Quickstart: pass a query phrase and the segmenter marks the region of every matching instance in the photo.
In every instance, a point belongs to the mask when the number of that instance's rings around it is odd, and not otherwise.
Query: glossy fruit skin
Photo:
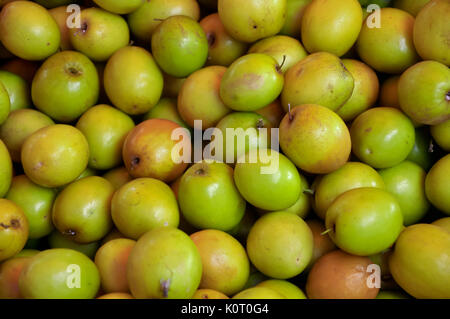
[[[386,168],[394,166],[405,160],[413,148],[415,137],[415,132],[414,127],[410,119],[397,109],[385,107],[376,107],[368,110],[358,116],[352,123],[350,130],[352,141],[352,151],[360,160],[375,168]]]
[[[348,162],[337,170],[322,177],[316,186],[314,195],[315,205],[314,205],[316,214],[323,220],[325,220],[326,212],[335,199],[347,191],[352,189],[364,187],[373,187],[383,189],[385,189],[385,185],[383,179],[377,171],[368,165],[360,162]]]
[[[267,287],[261,287],[257,286],[259,287],[254,287],[246,289],[233,296],[232,299],[259,299],[257,300],[266,299],[287,299],[282,294],[274,290]]]
[[[180,15],[188,16],[197,21],[200,16],[200,9],[197,1],[193,0],[154,0],[150,1],[147,1],[135,11],[128,15],[128,23],[132,33],[138,40],[144,43],[150,43],[152,34],[159,24],[164,20],[171,16]]]
[[[436,125],[450,119],[449,95],[450,89],[450,71],[447,66],[435,61],[424,61],[416,64],[404,72],[400,78],[398,86],[400,108],[413,120],[421,124]]]
[[[140,7],[144,2],[144,0],[129,0],[125,2],[124,1],[116,0],[94,0],[95,3],[104,9],[110,12],[118,14],[128,14],[134,11]]]
[[[430,0],[394,0],[393,2],[393,6],[397,8],[405,11],[416,17],[417,15],[420,11]]]
[[[417,15],[415,24],[414,25],[414,43],[418,53],[422,58],[424,60],[433,60],[444,64],[450,67],[450,44],[445,39],[446,35],[450,32],[450,28],[448,22],[448,17],[450,13],[450,2],[443,0],[432,0],[427,3]]]
[[[444,150],[448,152],[450,152],[450,119],[440,124],[433,126],[430,127],[430,131],[433,138],[440,147]]]
[[[209,66],[196,71],[187,77],[180,89],[177,101],[177,108],[181,117],[190,127],[194,127],[194,120],[202,120],[202,129],[206,129],[214,126],[225,116],[231,111],[220,98],[220,84],[224,74],[227,69],[222,66]],[[200,99],[203,103],[198,103]]]
[[[117,168],[116,168],[109,171],[104,174],[103,177],[109,181],[113,186],[116,190],[118,189],[125,184],[133,179],[129,174],[126,168],[122,166]]]
[[[109,241],[98,249],[95,256],[95,262],[100,274],[102,290],[107,293],[116,293],[121,292],[125,293],[129,292],[129,287],[127,280],[127,264],[129,255],[137,242],[133,240],[125,238],[120,238]]]
[[[306,221],[306,222],[312,232],[314,245],[312,258],[306,269],[309,272],[314,264],[316,263],[318,259],[329,252],[338,249],[334,243],[328,235],[324,233],[326,230],[324,222],[316,219],[310,219]]]
[[[179,223],[179,211],[176,199],[172,191],[169,186],[159,180],[151,178],[139,178],[125,184],[116,191],[112,200],[112,216],[114,223],[120,232],[129,238],[136,239],[140,238],[144,233],[155,228],[162,227],[177,227]]]
[[[377,71],[392,74],[399,74],[418,61],[419,57],[416,52],[413,41],[414,17],[404,11],[394,8],[382,8],[380,11],[380,28],[369,28],[368,24],[364,22],[356,44],[357,50],[362,60]]]
[[[211,289],[198,289],[192,297],[191,299],[229,299],[229,297],[222,293]]]
[[[0,138],[0,197],[4,197],[6,193],[7,193],[10,187],[12,181],[13,175],[13,168],[12,161],[7,148],[6,146]]]
[[[104,72],[104,85],[107,96],[116,107],[128,114],[134,115],[148,112],[159,100],[161,96],[163,88],[163,76],[151,54],[143,48],[132,46],[128,46],[117,51],[107,62]],[[133,63],[128,62],[133,61]]]
[[[354,80],[354,89],[351,96],[337,112],[338,115],[346,122],[350,121],[369,108],[374,105],[378,98],[379,86],[378,78],[375,72],[367,65],[357,60],[349,59],[344,59],[342,62],[346,68],[351,74]],[[387,104],[382,106],[388,106]]]
[[[10,102],[8,93],[4,85],[0,82],[0,125],[2,125],[6,120],[7,119],[10,112]]]
[[[343,121],[336,113],[325,107],[313,104],[305,104],[293,108],[283,119],[280,125],[280,146],[286,156],[299,168],[310,173],[319,174],[327,174],[343,166],[348,160],[351,150],[351,145],[350,134],[347,127]]]
[[[72,183],[62,190],[58,195],[53,206],[52,220],[56,228],[64,235],[78,243],[85,244],[100,240],[110,231],[113,225],[112,223],[110,207],[112,197],[114,193],[114,188],[106,179],[96,176],[89,176]]]
[[[60,34],[58,26],[56,22],[45,8],[33,2],[27,1],[15,1],[5,5],[2,10],[0,16],[0,39],[2,43],[10,52],[19,57],[28,60],[42,60],[56,52],[60,44]]]
[[[52,223],[51,215],[53,203],[56,197],[56,190],[39,186],[33,183],[29,178],[24,175],[18,175],[13,178],[11,186],[5,197],[21,207],[27,218],[29,225],[29,239],[41,238],[50,234],[54,227]]]
[[[426,195],[429,201],[437,208],[445,214],[450,215],[450,181],[448,177],[450,173],[450,154],[447,155],[438,160],[428,172],[425,182],[425,187]]]
[[[181,175],[187,167],[187,163],[183,161],[179,163],[175,162],[171,155],[172,149],[182,140],[185,147],[184,151],[190,151],[191,145],[188,132],[183,128],[172,121],[160,119],[151,119],[140,123],[130,132],[125,140],[122,154],[125,165],[130,175],[136,178],[143,177],[150,177],[159,179],[165,182],[171,182]],[[179,129],[184,136],[177,141],[171,137],[175,129]]]
[[[24,267],[29,261],[32,255],[28,256],[22,256],[20,257],[16,256],[1,263],[0,266],[0,299],[22,299],[18,284],[21,271]],[[31,254],[37,253],[36,251]]]
[[[33,80],[31,89],[32,99],[34,104],[39,110],[48,115],[53,119],[60,122],[69,123],[76,119],[90,107],[96,103],[99,95],[99,80],[97,71],[94,64],[84,55],[78,52],[72,51],[64,51],[55,54],[44,62],[37,72]],[[65,106],[63,109],[61,105]]]
[[[301,190],[300,195],[295,203],[291,206],[285,209],[284,210],[284,211],[289,212],[295,214],[301,218],[304,219],[307,217],[311,210],[312,203],[313,199],[310,193],[309,183],[308,182],[304,176],[300,174],[301,186]]]
[[[229,296],[241,291],[248,279],[250,271],[250,264],[244,247],[232,236],[224,232],[217,230],[203,230],[190,235],[190,237],[197,247],[202,259],[202,267],[203,271],[202,278],[199,288],[213,289]]]
[[[302,18],[304,14],[305,10],[308,5],[312,0],[287,0],[286,15],[286,19],[284,25],[280,31],[279,34],[285,35],[297,38],[301,37],[301,32]]]
[[[246,201],[258,208],[273,211],[287,209],[296,203],[301,193],[301,179],[296,167],[287,157],[273,150],[260,151],[258,150],[251,150],[240,158],[235,166],[234,175],[234,180],[239,191]]]
[[[351,74],[345,67],[337,56],[326,52],[320,52],[312,54],[301,60],[287,71],[285,75],[285,83],[281,97],[283,108],[286,113],[289,109],[289,104],[293,108],[296,106],[304,104],[318,104],[328,108],[334,111],[338,111],[351,96],[354,88],[354,80]],[[322,72],[326,69],[326,73]]]
[[[332,239],[339,248],[348,253],[360,256],[367,256],[376,254],[388,248],[395,242],[403,227],[403,217],[400,206],[398,202],[393,195],[384,190],[370,187],[372,188],[360,188],[349,190],[338,197],[331,205],[328,209],[326,215],[326,228],[332,230],[328,233]]]
[[[448,232],[450,233],[450,217],[445,217],[440,219],[439,219],[435,221],[432,223],[430,224],[438,226],[442,228]]]
[[[439,299],[446,299],[450,298],[450,264],[444,261],[450,253],[450,234],[440,227],[434,225],[422,224],[417,224],[408,227],[402,232],[396,243],[394,252],[390,258],[389,262],[389,266],[394,279],[406,292],[416,298]]]
[[[161,227],[148,232],[139,239],[130,254],[127,269],[127,276],[131,292],[134,297],[140,299],[146,298],[173,299],[182,299],[191,298],[196,291],[200,283],[202,275],[202,264],[201,257],[193,241],[183,232],[177,229],[170,227]]]
[[[81,11],[80,20],[81,18],[81,28],[70,28],[70,41],[74,49],[81,52],[94,61],[106,61],[115,52],[129,44],[130,39],[128,26],[124,18],[119,15],[98,8],[92,7]]]
[[[78,121],[76,126],[85,136],[88,142],[90,151],[89,166],[95,169],[105,170],[113,168],[121,164],[122,160],[122,150],[124,141],[127,135],[135,126],[133,120],[126,114],[108,105],[99,105],[93,107],[86,111]]]
[[[265,54],[257,53],[250,53],[234,61],[227,70],[223,76],[220,86],[220,96],[225,105],[236,111],[255,111],[269,104],[275,100],[282,91],[284,81],[283,76],[279,69],[279,65],[275,59]]]
[[[321,0],[315,1],[308,5],[303,13],[301,30],[302,42],[309,53],[319,52],[329,52],[341,56],[348,52],[356,41],[363,22],[363,14],[360,5],[357,0]]]
[[[231,37],[225,29],[217,12],[203,18],[199,23],[205,32],[209,46],[209,52],[207,61],[207,65],[215,65],[228,66],[235,60],[241,56],[244,55],[247,49],[247,44]]]
[[[89,146],[83,134],[77,129],[71,126],[63,124],[57,124],[42,128],[31,135],[27,138],[22,147],[21,158],[25,173],[34,183],[46,187],[57,187],[65,185],[76,179],[87,167],[89,156]]]
[[[0,209],[2,213],[0,216],[0,261],[5,260],[15,255],[21,251],[25,245],[29,234],[29,230],[28,221],[22,209],[12,201],[6,199],[0,198]]]
[[[261,115],[254,112],[233,112],[223,117],[216,125],[212,133],[212,141],[217,143],[215,150],[214,158],[230,164],[236,163],[238,158],[242,156],[250,150],[264,150],[271,147],[271,127],[269,121]],[[222,142],[218,136],[222,134]],[[234,131],[226,130],[228,129],[234,129]]]
[[[271,279],[272,280],[267,280],[262,282],[257,285],[257,287],[264,287],[269,288],[281,294],[287,299],[307,299],[305,295],[302,290],[295,285],[285,280],[281,280]]]
[[[93,261],[81,253],[71,249],[60,249],[50,249],[43,251],[32,257],[28,264],[24,267],[19,278],[19,283],[20,291],[26,299],[91,299],[95,297],[100,285],[100,278],[99,273]],[[74,289],[67,283],[76,284],[70,275],[76,274],[76,269],[79,269],[80,283],[80,288]],[[79,268],[72,267],[76,264]]]
[[[307,56],[308,54],[300,42],[296,39],[288,36],[280,35],[275,36],[271,37],[260,40],[251,46],[248,53],[261,53],[266,54],[273,57],[277,62],[282,73],[285,73],[288,69]]]
[[[187,16],[174,16],[166,19],[156,28],[152,35],[151,44],[152,52],[155,59],[161,69],[170,75],[177,77],[185,77],[204,66],[208,56],[208,43],[205,33],[197,21]]]
[[[61,248],[73,250],[77,251],[87,256],[88,258],[93,259],[95,256],[96,252],[99,248],[100,244],[99,242],[94,242],[86,244],[81,244],[74,241],[62,234],[58,230],[54,230],[48,237],[48,244],[51,249],[57,248]]]
[[[247,240],[247,252],[251,262],[262,273],[274,279],[286,279],[291,278],[301,273],[306,267],[312,258],[313,244],[313,238],[311,230],[305,222],[299,217],[293,214],[286,212],[276,212],[266,214],[256,221],[249,233]]]
[[[233,177],[233,169],[225,163],[204,160],[190,167],[183,175],[180,182],[178,196],[178,203],[185,219],[193,226],[199,229],[216,229],[224,231],[229,231],[239,223],[245,213],[246,203],[236,187]]]
[[[177,109],[177,100],[172,98],[168,98],[164,97],[159,100],[159,101],[151,110],[144,114],[143,120],[152,119],[164,119],[172,121],[183,127],[184,127],[190,130],[190,127],[186,123],[181,117]]]
[[[425,190],[425,181],[426,173],[424,169],[417,164],[409,161],[405,161],[391,168],[384,169],[379,172],[386,186],[386,190],[395,196],[399,203],[403,215],[404,225],[407,226],[419,222],[425,215],[430,207],[430,204],[426,197]]]
[[[271,0],[262,2],[257,0],[251,0],[244,2],[237,0],[218,0],[218,13],[220,18],[229,34],[237,40],[250,43],[260,39],[275,35],[279,32],[285,23],[286,13],[286,0]]]
[[[367,270],[372,261],[366,257],[356,256],[348,254],[340,250],[336,250],[328,253],[318,259],[312,268],[308,276],[306,286],[306,292],[309,299],[375,299],[379,291],[379,288],[369,288],[367,284],[368,278],[370,274]]]
[[[52,16],[55,20],[58,26],[60,33],[61,38],[60,43],[60,49],[63,50],[73,50],[72,43],[71,45],[70,38],[70,29],[67,25],[67,20],[71,14],[72,13],[65,11],[67,10],[67,6],[61,6],[48,10],[48,11]]]
[[[0,80],[7,92],[9,97],[10,103],[10,111],[27,108],[31,106],[30,90],[29,85],[22,77],[14,73],[8,71],[0,70]]]

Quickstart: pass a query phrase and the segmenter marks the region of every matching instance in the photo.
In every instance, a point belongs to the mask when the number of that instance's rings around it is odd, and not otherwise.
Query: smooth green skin
[[[208,57],[208,42],[205,33],[197,21],[187,16],[172,16],[161,22],[152,34],[151,43],[151,47],[154,58],[161,69],[168,74],[179,78],[188,76],[195,71],[203,67]]]
[[[450,152],[450,119],[440,124],[436,125],[430,127],[430,132],[433,138],[440,147],[444,150],[448,152]]]
[[[281,148],[284,154],[299,168],[310,173],[317,174],[327,174],[337,169],[346,163],[349,157],[351,150],[351,143],[349,131],[343,120],[335,113],[329,109],[320,105],[312,104],[306,104],[294,107],[289,113],[285,115],[280,125],[280,131],[279,136]]]
[[[407,160],[414,162],[419,165],[425,170],[428,171],[434,163],[434,156],[432,152],[430,152],[430,148],[432,140],[431,136],[429,132],[428,127],[420,127],[415,129],[415,140],[413,148],[406,159]]]
[[[184,299],[191,298],[199,286],[202,275],[202,263],[200,255],[197,248],[192,240],[183,231],[170,227],[161,227],[148,232],[139,239],[129,256],[127,270],[127,276],[131,292],[134,297],[140,299],[148,298],[171,299]]]
[[[239,0],[218,0],[218,14],[226,29],[231,36],[239,41],[251,43],[263,38],[275,35],[279,32],[285,23],[287,2],[286,0],[270,0],[266,1],[250,0],[243,2]]]
[[[299,174],[300,175],[301,185],[301,190],[300,195],[295,203],[291,206],[283,210],[286,212],[289,212],[295,214],[301,218],[304,220],[309,213],[311,209],[311,205],[312,199],[310,192],[308,181],[306,179],[303,175]]]
[[[306,268],[312,257],[313,251],[313,235],[308,225],[299,217],[291,213],[285,212],[274,212],[265,215],[258,219],[251,229],[247,239],[247,253],[253,265],[262,273],[274,279],[287,279],[299,275]]]
[[[202,259],[202,280],[198,289],[212,289],[220,292],[228,296],[233,295],[241,291],[249,278],[250,270],[250,263],[245,249],[241,243],[232,236],[224,232],[217,230],[202,230],[189,236],[194,242],[197,247]]]
[[[19,278],[19,287],[22,294],[26,299],[94,299],[100,287],[100,279],[99,272],[94,262],[85,255],[77,251],[70,249],[57,248],[43,251],[32,257],[28,264],[24,267]],[[68,267],[71,265],[77,265],[80,270],[80,288],[70,288],[71,280],[76,273]]]
[[[285,73],[288,69],[307,56],[308,54],[302,45],[297,39],[287,36],[281,35],[277,35],[272,37],[266,38],[259,41],[252,45],[247,53],[261,53],[266,54],[273,57],[277,62],[280,67],[281,72]]]
[[[154,119],[165,119],[170,120],[190,130],[190,128],[182,118],[178,112],[177,107],[177,100],[172,98],[161,98],[160,100],[151,110],[144,114],[143,120]]]
[[[10,102],[10,111],[27,108],[31,106],[30,88],[29,85],[23,78],[16,74],[8,71],[0,70],[0,82],[2,83],[8,94]]]
[[[399,204],[395,197],[386,191],[378,188],[356,188],[348,191],[339,196],[331,205],[327,211],[325,224],[333,241],[340,249],[351,254],[362,256],[367,256],[376,254],[390,247],[396,240],[403,228],[403,218],[401,209]]]
[[[437,208],[445,214],[450,215],[450,179],[448,178],[450,175],[450,154],[447,154],[434,164],[432,168],[428,172],[425,182],[425,187],[426,195],[429,201]]]
[[[197,1],[193,0],[153,0],[151,1],[147,1],[135,11],[128,15],[128,24],[133,35],[140,41],[144,43],[150,43],[152,34],[159,24],[164,20],[172,16],[179,15],[187,16],[197,21],[200,16],[200,9]]]
[[[115,190],[111,183],[102,177],[94,176],[90,176],[78,180],[65,187],[58,195],[53,205],[52,218],[55,227],[64,235],[78,243],[85,244],[98,241],[108,234],[113,226],[111,215],[111,201]]]
[[[54,55],[45,61],[39,69],[33,79],[31,90],[32,100],[37,109],[41,111],[57,121],[65,123],[69,123],[75,120],[89,108],[96,103],[99,95],[99,78],[95,66],[86,56],[81,53],[73,51],[63,51]]]
[[[270,148],[271,142],[271,138],[270,131],[272,127],[268,120],[262,115],[252,112],[233,112],[222,118],[217,124],[212,133],[215,141],[218,135],[222,135],[222,141],[217,140],[218,145],[215,149],[215,158],[229,164],[236,163],[237,159],[250,150],[257,149],[265,149]],[[241,127],[242,132],[236,131],[234,137],[231,131],[227,132],[227,128],[237,130]],[[266,129],[266,133],[259,131],[259,128]]]
[[[360,114],[374,105],[378,98],[379,86],[379,81],[375,72],[367,65],[357,60],[349,59],[344,59],[342,62],[346,68],[351,74],[354,80],[354,89],[351,96],[337,112],[337,113],[344,121],[348,122],[354,119]]]
[[[185,80],[179,92],[177,102],[177,108],[181,117],[190,127],[194,127],[195,120],[202,120],[202,130],[215,126],[221,119],[232,111],[224,103],[221,99],[219,93],[221,81],[227,69],[222,66],[209,66],[194,72]]]
[[[11,107],[10,106],[10,102],[9,95],[5,87],[1,82],[1,79],[0,82],[0,125],[2,125],[6,120],[7,119],[10,112]]]
[[[142,5],[144,4],[145,0],[129,0],[125,1],[119,0],[94,0],[95,3],[103,9],[113,13],[120,14],[128,14],[136,10]]]
[[[78,1],[68,0],[35,0],[37,3],[47,8],[51,8],[67,5]]]
[[[267,280],[258,284],[257,287],[264,287],[269,288],[279,293],[285,297],[287,299],[307,299],[306,295],[304,294],[302,290],[295,285],[285,280],[281,280],[271,279],[272,280]]]
[[[14,256],[15,258],[18,257],[30,257],[35,255],[40,252],[39,250],[31,249],[24,249],[19,252],[19,253]]]
[[[51,233],[54,227],[52,223],[51,216],[52,206],[56,196],[56,192],[54,189],[46,188],[37,185],[24,175],[20,175],[14,177],[10,188],[5,198],[9,199],[21,207],[26,216],[29,223],[29,239],[41,238]]]
[[[268,149],[267,153],[257,150],[252,150],[240,157],[234,171],[234,180],[239,191],[246,201],[258,208],[272,211],[283,210],[289,208],[297,202],[302,190],[301,186],[302,182],[296,167],[287,157],[275,151]],[[268,168],[273,167],[274,171],[265,172],[262,167]]]
[[[116,190],[127,183],[132,180],[132,178],[129,174],[126,168],[122,166],[111,170],[105,173],[103,176],[106,179],[111,183]]]
[[[120,165],[122,162],[122,149],[124,141],[127,135],[135,126],[133,120],[126,114],[117,109],[107,105],[99,105],[93,107],[83,114],[77,123],[76,127],[82,132],[88,141],[90,153],[89,164],[91,168],[102,170],[108,170]]]
[[[315,213],[323,220],[325,220],[327,210],[337,197],[349,190],[364,187],[373,187],[383,189],[385,189],[385,185],[383,179],[377,171],[368,165],[358,162],[348,162],[335,171],[323,176],[318,183],[315,189],[314,197],[315,203]]]
[[[178,202],[184,218],[193,226],[199,229],[216,229],[226,231],[230,230],[239,224],[245,213],[246,203],[236,187],[233,177],[233,169],[225,163],[204,160],[193,165],[185,172],[180,181],[178,195]]]
[[[71,126],[62,124],[57,124],[40,129],[27,138],[22,147],[21,158],[25,174],[35,183],[45,187],[56,187],[65,185],[75,180],[87,167],[89,156],[89,146],[83,134],[77,129]]]
[[[89,258],[93,259],[97,251],[100,246],[100,242],[94,242],[86,244],[81,244],[74,241],[61,234],[58,230],[54,230],[48,237],[48,243],[50,248],[64,248],[74,250],[84,254]]]
[[[354,80],[350,72],[346,70],[340,59],[336,56],[330,53],[324,52],[319,52],[310,55],[300,61],[289,69],[285,75],[285,84],[282,92],[281,99],[283,108],[287,113],[290,105],[291,109],[298,105],[307,104],[318,104],[326,107],[334,111],[338,111],[351,96],[354,88]],[[322,71],[326,69],[326,74]]]
[[[254,111],[260,109],[273,102],[279,95],[283,89],[284,79],[279,65],[275,59],[268,55],[260,53],[250,53],[238,59],[232,63],[223,76],[220,86],[220,97],[226,106],[236,111]]]
[[[23,249],[28,239],[29,232],[28,221],[22,209],[18,205],[11,201],[6,199],[0,198],[0,211],[2,212],[0,215],[0,262],[14,256]]]
[[[306,7],[302,17],[301,34],[302,42],[308,52],[312,53],[317,52],[329,52],[341,57],[350,50],[356,41],[362,26],[363,20],[363,13],[360,5],[357,0],[316,0]]]
[[[446,121],[450,119],[450,103],[448,95],[450,91],[450,69],[445,65],[435,61],[423,61],[412,66],[401,75],[398,85],[399,102],[400,106],[404,113],[413,120],[421,124],[436,125]]]
[[[411,299],[405,293],[397,291],[380,291],[377,296],[376,299]]]
[[[368,24],[364,22],[356,44],[357,52],[362,60],[377,71],[392,74],[399,74],[418,61],[419,57],[416,52],[413,41],[414,17],[404,11],[393,8],[382,8],[380,11],[380,28],[369,28]]]
[[[49,126],[54,124],[53,120],[45,114],[33,109],[19,109],[11,112],[6,121],[0,127],[0,137],[4,142],[8,149],[14,162],[20,162],[20,155],[22,146],[27,137],[38,130],[44,127]]]
[[[159,227],[178,227],[179,221],[179,211],[177,202],[174,194],[168,185],[159,180],[151,178],[140,178],[128,182],[117,190],[113,197],[111,205],[111,214],[115,225],[119,231],[127,237],[137,240],[146,232]]]
[[[125,19],[119,15],[98,8],[92,7],[81,11],[81,28],[72,28],[69,30],[70,34],[70,41],[75,50],[79,51],[94,61],[106,61],[118,50],[128,45],[130,41],[129,29]]]
[[[448,21],[448,17],[450,14],[450,3],[445,0],[434,0],[430,1],[420,0],[422,2],[428,2],[417,15],[415,24],[414,25],[414,43],[417,51],[423,60],[432,60],[440,62],[450,67],[450,43],[446,39],[450,31],[450,27]]]
[[[12,181],[13,174],[13,170],[12,161],[8,150],[4,142],[0,138],[0,198],[5,196],[9,189]]]
[[[249,288],[240,292],[231,298],[234,299],[254,299],[258,300],[265,299],[286,299],[285,296],[278,292],[270,288],[257,286],[258,287],[255,287]]]
[[[128,46],[117,51],[109,60],[106,65],[104,72],[104,87],[107,95],[113,104],[115,106],[126,113],[133,115],[146,113],[158,102],[161,96],[163,88],[163,76],[151,54],[143,48],[132,46]]]
[[[414,16],[418,16],[417,15],[420,11],[430,0],[394,0],[393,3],[393,7],[403,10],[409,13]]]
[[[430,207],[430,203],[427,199],[425,192],[425,181],[426,173],[424,169],[417,164],[409,161],[405,161],[393,167],[381,170],[379,172],[384,181],[387,191],[391,193],[397,200],[400,206],[403,215],[404,225],[407,226],[419,222],[426,214]]]
[[[285,23],[281,30],[280,30],[279,34],[283,35],[292,36],[290,37],[300,38],[301,34],[301,30],[302,18],[304,13],[307,6],[312,0],[287,0],[286,15]]]
[[[56,52],[60,45],[61,35],[57,24],[48,11],[43,7],[31,1],[14,1],[4,6],[0,14],[0,40],[7,49],[16,56],[26,60],[43,60]]]
[[[200,25],[203,29],[205,31],[209,46],[209,53],[207,61],[207,65],[215,65],[228,66],[238,58],[246,53],[248,44],[237,40],[233,38],[228,34],[219,17],[218,13],[214,13],[205,17],[200,21]]]
[[[386,168],[394,166],[405,160],[413,148],[415,137],[415,130],[411,120],[396,108],[382,107],[376,107],[368,110],[358,116],[351,125],[350,131],[352,142],[352,149],[354,154],[362,161],[375,168]]]
[[[447,261],[450,254],[450,233],[435,225],[423,224],[417,224],[408,227],[403,231],[396,242],[395,249],[389,260],[389,267],[395,280],[407,293],[416,298],[421,299],[446,299],[450,298],[450,265]]]
[[[446,230],[446,231],[450,233],[450,217],[446,217],[437,220],[430,224],[435,225],[441,227]]]

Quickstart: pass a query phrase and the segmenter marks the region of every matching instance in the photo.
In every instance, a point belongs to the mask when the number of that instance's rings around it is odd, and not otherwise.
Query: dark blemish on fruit
[[[345,65],[344,65],[342,61],[340,61],[340,65],[342,66],[345,71],[349,72]]]
[[[209,299],[209,298],[207,294],[203,294],[205,295],[202,295],[202,299]]]
[[[253,29],[257,29],[257,25],[253,25]]]
[[[212,47],[214,44],[216,40],[215,34],[211,32],[208,32],[206,35],[209,46]]]
[[[288,103],[288,111],[289,121],[293,121],[293,116],[291,112],[291,105],[292,104]]]
[[[372,131],[372,128],[370,127],[368,128],[366,128],[365,131],[366,132],[368,133]]]
[[[15,229],[20,228],[20,221],[16,219],[12,219],[10,222],[10,225],[4,224],[5,223],[0,223],[0,227],[4,228],[5,229],[11,228]]]
[[[263,119],[258,119],[257,122],[256,126],[259,130],[260,129],[264,127],[264,123]]]
[[[69,230],[65,230],[63,233],[63,235],[69,236],[73,236],[72,237],[77,235],[77,232],[71,229],[67,229]]]
[[[196,170],[195,173],[197,175],[205,175],[205,170],[202,168],[200,168]]]
[[[77,76],[81,74],[81,72],[77,69],[74,67],[68,67],[66,70],[66,72],[70,75]]]
[[[50,46],[50,43],[48,42],[45,44],[48,46]]]
[[[88,24],[85,22],[83,22],[81,26],[81,29],[82,33],[86,33],[88,29]]]
[[[167,298],[168,296],[169,291],[170,287],[170,279],[166,280],[162,280],[160,281],[160,285],[163,295],[164,298]]]
[[[446,93],[446,101],[449,102],[450,102],[450,91]]]
[[[134,157],[131,161],[132,166],[135,166],[139,164],[140,162],[140,158],[136,156],[137,157]]]

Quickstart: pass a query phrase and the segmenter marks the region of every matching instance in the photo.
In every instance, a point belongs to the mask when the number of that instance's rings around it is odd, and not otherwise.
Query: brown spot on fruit
[[[163,297],[166,298],[168,297],[168,295],[170,287],[170,279],[166,279],[168,280],[161,280],[160,283],[161,290],[163,294]]]
[[[133,166],[137,166],[140,162],[140,158],[137,156],[135,156],[131,161],[131,165]]]
[[[449,102],[450,102],[450,91],[446,93],[446,101]]]
[[[211,32],[208,32],[206,35],[209,46],[211,47],[215,44],[216,38],[215,34]]]

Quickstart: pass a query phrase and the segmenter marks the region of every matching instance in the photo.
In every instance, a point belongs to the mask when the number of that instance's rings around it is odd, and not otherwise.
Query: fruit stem
[[[293,117],[291,113],[291,105],[292,104],[288,103],[288,108],[289,120],[292,121],[293,119]]]
[[[315,193],[315,191],[311,189],[305,189],[304,188],[303,193],[311,195],[314,195]]]
[[[321,233],[322,236],[327,234],[333,230],[330,228]]]

